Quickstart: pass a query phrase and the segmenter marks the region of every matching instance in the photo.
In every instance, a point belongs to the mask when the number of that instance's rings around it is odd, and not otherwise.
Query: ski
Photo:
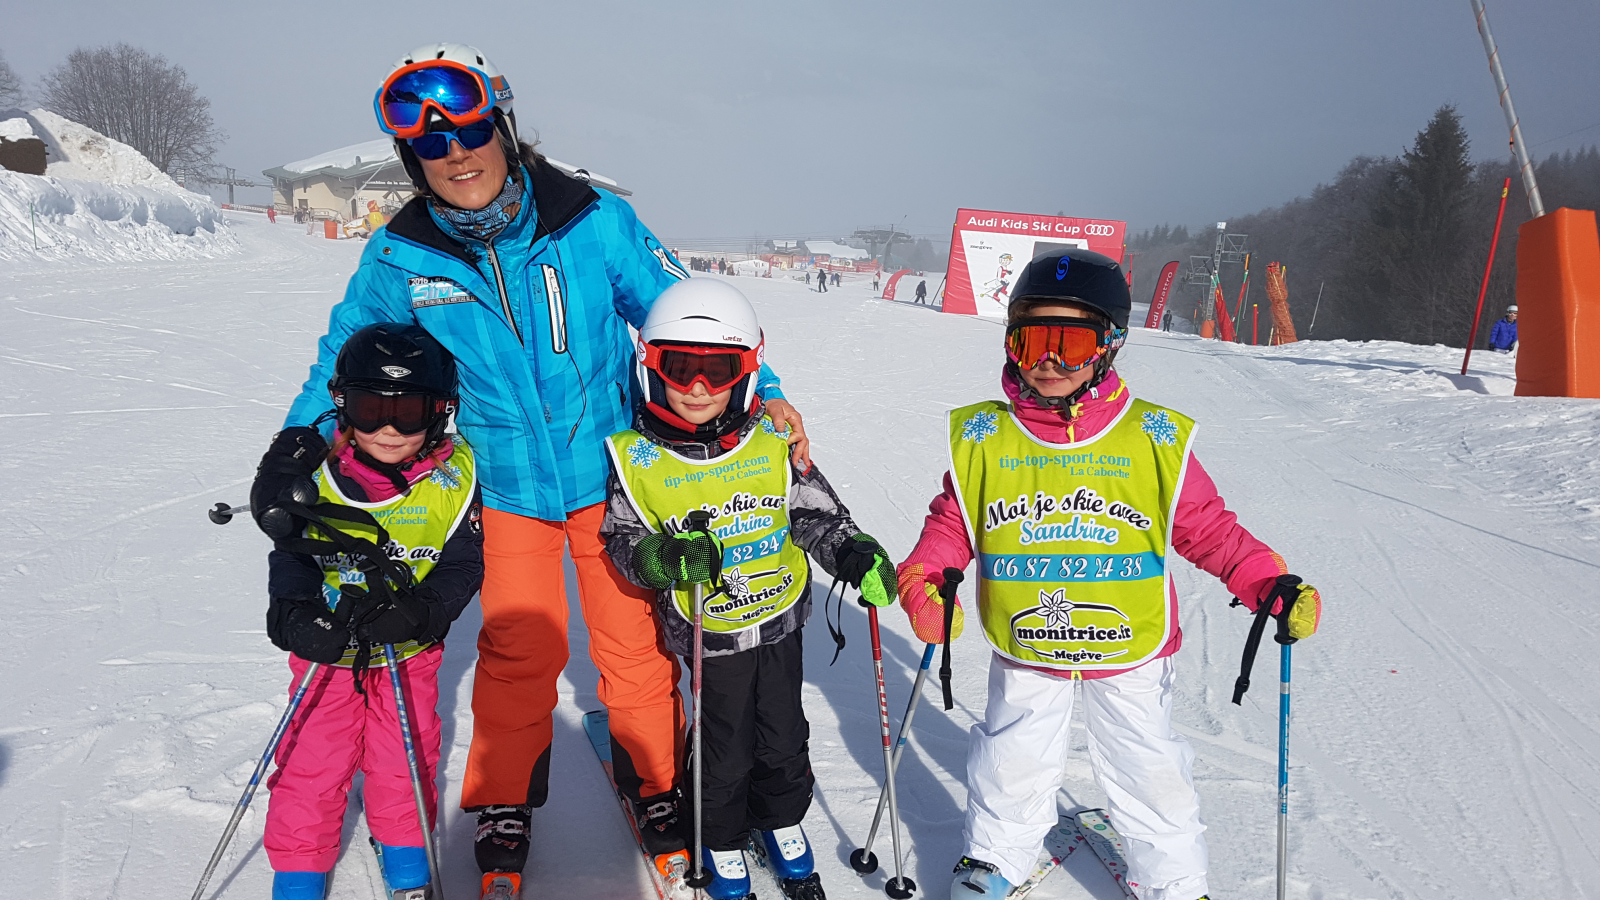
[[[645,849],[629,801],[616,787],[613,775],[608,712],[602,710],[586,713],[583,717],[583,727],[610,783],[631,831],[645,860],[650,880],[661,900],[703,900],[704,894],[689,887],[686,880],[690,862],[687,850],[655,857]]]
[[[520,896],[521,880],[520,874],[516,873],[491,872],[483,875],[480,891],[480,900],[519,900]]]
[[[1105,809],[1092,809],[1077,813],[1076,820],[1079,832],[1108,870],[1127,897],[1137,898],[1127,881],[1128,867],[1125,856],[1123,841],[1109,822]]]
[[[1035,868],[1028,878],[1008,893],[1007,900],[1023,900],[1074,852],[1083,844],[1077,823],[1070,816],[1063,814],[1047,834],[1043,850]]]

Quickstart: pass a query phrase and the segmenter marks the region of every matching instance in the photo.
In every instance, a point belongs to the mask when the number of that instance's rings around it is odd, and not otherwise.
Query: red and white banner
[[[1009,291],[1024,266],[1037,255],[1074,247],[1097,252],[1121,262],[1127,223],[1121,221],[959,209],[953,229],[943,310],[947,312],[1003,318],[1010,299]]]
[[[895,299],[897,283],[903,276],[913,271],[909,269],[903,269],[895,272],[889,279],[883,291],[882,299],[891,300]]]
[[[1179,261],[1171,261],[1162,268],[1149,309],[1145,325],[1146,329],[1156,329],[1161,327],[1161,319],[1165,311],[1166,304],[1179,267]]]

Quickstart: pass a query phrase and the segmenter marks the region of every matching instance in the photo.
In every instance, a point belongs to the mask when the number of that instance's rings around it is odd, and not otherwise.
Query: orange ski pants
[[[569,658],[563,548],[569,548],[576,570],[583,618],[588,628],[590,656],[599,671],[598,698],[608,708],[618,783],[629,793],[647,797],[672,789],[684,725],[677,659],[665,650],[651,592],[628,582],[613,566],[598,532],[605,512],[603,502],[574,511],[565,522],[536,519],[484,507],[483,516],[485,574],[480,597],[482,619],[472,701],[474,723],[460,805],[467,810],[499,805],[543,805],[548,795],[549,760],[559,677]]]

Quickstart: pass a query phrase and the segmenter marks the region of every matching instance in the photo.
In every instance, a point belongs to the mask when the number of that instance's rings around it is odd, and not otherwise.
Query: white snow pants
[[[1089,757],[1098,785],[1108,794],[1110,819],[1124,840],[1130,871],[1128,880],[1142,900],[1195,900],[1207,893],[1208,856],[1191,773],[1193,750],[1171,727],[1172,662],[1170,656],[1114,676],[1082,681]],[[967,856],[995,864],[1011,885],[1022,883],[1036,865],[1046,835],[1058,818],[1056,799],[1069,746],[1069,722],[1074,699],[1073,680],[1041,672],[992,655],[985,722],[972,728],[967,765],[968,800],[963,834]]]

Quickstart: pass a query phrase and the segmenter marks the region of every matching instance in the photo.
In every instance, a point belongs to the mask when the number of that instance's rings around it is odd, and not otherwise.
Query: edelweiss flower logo
[[[962,440],[980,443],[998,432],[998,415],[993,412],[977,412],[963,424],[961,434]]]
[[[735,569],[722,572],[724,588],[729,597],[736,599],[748,595],[750,577]]]
[[[1046,627],[1053,628],[1068,627],[1072,625],[1071,614],[1077,610],[1088,610],[1113,613],[1125,620],[1129,619],[1120,609],[1107,604],[1075,602],[1065,597],[1064,587],[1049,593],[1041,590],[1035,613],[1046,620]]]
[[[634,443],[628,446],[627,451],[630,464],[640,468],[650,468],[661,456],[660,449],[643,437],[638,437]]]
[[[1150,437],[1153,442],[1159,445],[1172,445],[1176,443],[1178,429],[1176,423],[1172,422],[1165,410],[1143,412],[1140,429]]]

